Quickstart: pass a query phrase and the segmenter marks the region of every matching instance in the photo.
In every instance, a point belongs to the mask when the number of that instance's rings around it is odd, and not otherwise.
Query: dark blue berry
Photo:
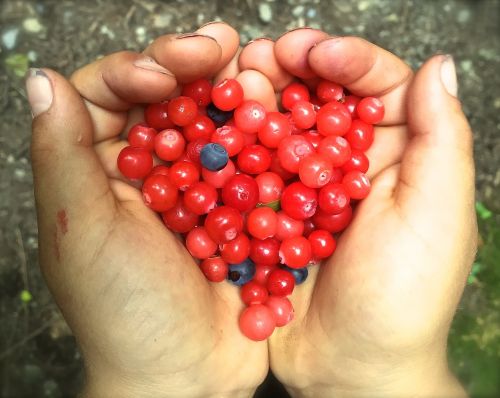
[[[227,121],[233,117],[233,111],[224,111],[219,109],[212,103],[206,107],[206,111],[207,115],[214,123],[217,127],[220,127],[224,125]]]
[[[308,271],[307,267],[299,268],[297,269],[289,267],[285,265],[284,264],[281,268],[288,271],[294,276],[296,286],[301,284],[307,279],[308,275]]]
[[[202,149],[200,153],[200,159],[202,166],[209,170],[213,171],[217,171],[223,169],[227,165],[229,158],[227,151],[222,145],[215,143],[210,143],[205,145]]]
[[[227,278],[229,281],[238,286],[241,286],[250,281],[254,276],[256,271],[254,261],[247,259],[242,262],[237,264],[233,264],[229,265],[229,270]]]

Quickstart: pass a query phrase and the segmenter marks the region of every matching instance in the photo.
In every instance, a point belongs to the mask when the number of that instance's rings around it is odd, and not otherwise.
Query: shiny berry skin
[[[244,147],[238,155],[237,160],[237,164],[239,169],[243,172],[249,174],[260,174],[268,170],[271,164],[271,154],[269,150],[261,145],[255,144]]]
[[[199,259],[204,259],[208,258],[212,256],[216,253],[217,249],[217,245],[210,237],[207,232],[205,228],[198,226],[193,229],[187,234],[186,239],[186,247],[192,256]]]
[[[150,152],[154,150],[154,139],[157,133],[157,131],[153,128],[145,125],[140,123],[135,125],[129,130],[128,134],[127,139],[131,147],[140,147],[144,148]]]
[[[310,96],[309,91],[306,85],[299,83],[294,82],[290,84],[283,90],[281,100],[283,108],[290,111],[292,110],[294,105],[299,101],[310,101]]]
[[[285,265],[281,265],[283,266],[279,267],[287,271],[292,274],[295,280],[295,285],[299,285],[303,283],[304,283],[308,276],[308,268],[306,267],[299,268],[295,269],[296,268],[291,268]]]
[[[258,102],[254,100],[246,100],[234,110],[234,118],[235,124],[238,129],[244,133],[256,133],[259,129],[263,127],[266,121],[266,111],[263,105]]]
[[[154,167],[153,168],[150,173],[150,175],[159,174],[165,175],[168,176],[169,174],[169,167],[165,165],[158,165]]]
[[[225,79],[219,83],[212,88],[211,97],[214,104],[218,109],[225,111],[229,111],[234,109],[242,103],[244,95],[242,85],[235,79]]]
[[[288,216],[298,220],[304,220],[310,217],[315,213],[317,205],[317,194],[315,189],[306,186],[300,182],[295,182],[286,187],[282,194],[281,203],[281,208]]]
[[[245,133],[243,134],[244,138],[244,142],[245,144],[244,146],[252,145],[257,143],[257,134],[253,133]]]
[[[341,169],[339,168],[334,168],[332,174],[330,181],[330,183],[341,183],[343,178],[343,173]]]
[[[256,271],[253,280],[254,281],[262,285],[265,285],[267,281],[268,276],[273,270],[277,268],[277,265],[270,265],[256,264]]]
[[[335,102],[330,102],[324,105],[317,113],[317,128],[319,132],[325,136],[334,135],[344,135],[349,129],[352,121],[351,115],[347,109],[343,104]]]
[[[318,153],[319,153],[328,157],[332,163],[332,167],[340,167],[346,163],[350,159],[351,153],[351,148],[348,141],[343,137],[332,135],[324,138],[320,143],[318,147]]]
[[[309,218],[303,221],[304,225],[304,230],[302,235],[306,237],[308,237],[312,231],[313,231],[317,228],[316,227],[312,219],[313,218]],[[316,210],[319,211],[319,210],[320,209]]]
[[[258,304],[264,304],[266,301],[269,295],[266,287],[253,280],[242,286],[240,293],[242,301],[247,305]]]
[[[184,150],[185,146],[185,140],[182,134],[178,130],[172,129],[167,129],[158,133],[155,138],[155,152],[158,157],[163,160],[169,161],[173,161],[179,158],[182,154]]]
[[[279,252],[280,244],[278,240],[274,238],[268,238],[264,240],[256,239],[255,238],[250,240],[250,253],[249,257],[257,264],[261,265],[272,266],[279,264]]]
[[[317,132],[316,130],[309,130],[305,132],[301,134],[301,135],[309,141],[313,147],[314,151],[318,149],[321,142],[325,137]]]
[[[320,154],[311,154],[311,155],[301,160],[299,166],[299,177],[302,183],[311,188],[319,188],[325,185],[330,181],[333,170],[332,162],[330,160],[327,156]]]
[[[294,316],[294,310],[291,302],[287,297],[273,296],[269,296],[268,300],[266,301],[265,306],[269,308],[272,313],[277,326],[281,327],[286,325],[293,320]]]
[[[198,106],[207,106],[211,101],[211,95],[212,85],[209,80],[201,78],[190,83],[184,85],[182,91],[182,96],[186,96],[192,98]]]
[[[278,218],[274,210],[269,207],[260,207],[258,208],[252,209],[248,215],[246,223],[249,234],[258,239],[264,240],[264,239],[273,237],[275,235],[277,228]]]
[[[180,96],[170,100],[168,104],[168,115],[170,119],[175,125],[180,126],[185,126],[191,123],[195,118],[198,113],[198,108],[195,102],[192,98],[184,96]]]
[[[221,282],[225,280],[227,276],[229,268],[227,263],[220,257],[210,257],[203,260],[200,264],[200,268],[202,272],[209,281],[214,282]]]
[[[314,153],[314,149],[311,143],[304,137],[300,135],[292,135],[282,140],[278,146],[277,155],[280,161],[281,166],[286,170],[293,173],[298,173],[300,160]]]
[[[233,117],[233,111],[224,111],[218,108],[212,103],[206,107],[206,113],[208,117],[212,120],[217,127],[221,127],[222,126],[229,120]]]
[[[227,181],[225,186],[222,189],[222,200],[224,204],[232,207],[242,212],[244,212],[254,208],[258,202],[259,192],[257,183],[253,178],[245,174],[236,174]]]
[[[359,103],[361,99],[362,98],[354,95],[347,95],[344,100],[344,104],[348,110],[352,117],[354,119],[358,117],[356,109],[358,103]]]
[[[313,104],[307,101],[299,101],[294,104],[291,114],[295,125],[299,128],[304,129],[308,129],[312,127],[316,124],[316,112]]]
[[[265,172],[255,177],[255,181],[257,182],[259,190],[259,203],[267,203],[274,202],[280,199],[285,186],[283,179],[277,174],[273,172]]]
[[[266,285],[267,289],[271,295],[276,296],[287,296],[291,294],[295,286],[295,279],[293,275],[289,272],[281,268],[277,268],[270,273],[267,280]]]
[[[345,229],[349,224],[352,218],[352,209],[349,205],[342,213],[336,214],[328,214],[323,211],[319,209],[312,218],[312,221],[317,229],[322,229],[327,231],[331,233],[336,233],[341,231]]]
[[[196,164],[201,166],[200,155],[201,151],[205,145],[209,143],[209,141],[205,139],[201,138],[190,142],[187,144],[185,153],[189,160]]]
[[[187,209],[184,205],[182,198],[179,197],[176,203],[173,207],[166,211],[162,213],[162,218],[164,223],[168,228],[174,232],[179,233],[187,233],[197,225],[199,220],[199,216],[193,213]]]
[[[208,116],[199,114],[195,116],[192,122],[183,127],[183,134],[186,140],[193,141],[201,138],[206,140],[210,140],[211,135],[215,132],[215,124]]]
[[[245,145],[245,141],[244,134],[234,126],[224,126],[217,129],[211,136],[210,140],[212,143],[216,143],[223,146],[227,151],[230,158],[236,155],[242,150]]]
[[[353,199],[360,200],[366,198],[370,192],[371,186],[369,178],[363,173],[359,171],[351,171],[344,175],[343,179],[342,184],[345,188],[349,196]]]
[[[153,168],[153,158],[150,152],[146,148],[126,146],[119,153],[117,160],[117,165],[119,170],[125,177],[133,180],[138,179],[143,179],[150,173]]]
[[[342,100],[344,95],[342,86],[336,83],[326,80],[322,80],[318,85],[316,89],[316,94],[319,100],[323,103]]]
[[[364,151],[368,150],[372,144],[374,140],[374,130],[373,125],[367,124],[361,120],[357,119],[352,122],[350,129],[345,136],[348,141],[351,147],[352,148],[357,150]]]
[[[249,257],[250,251],[250,240],[245,233],[240,232],[237,237],[229,242],[222,245],[220,249],[221,256],[227,263],[231,264],[235,264],[243,262],[247,258]]]
[[[253,261],[249,259],[245,259],[242,263],[234,264],[229,265],[229,270],[227,278],[229,281],[238,286],[241,286],[250,281],[253,277],[255,273],[255,265]]]
[[[270,337],[274,330],[276,325],[275,316],[267,306],[260,304],[254,304],[244,309],[239,318],[239,326],[242,333],[251,340],[256,341],[260,341],[265,340]]]
[[[281,241],[285,239],[297,236],[302,236],[304,229],[304,222],[300,220],[296,220],[290,217],[283,211],[279,211],[277,214],[278,219],[276,232],[275,237]]]
[[[226,183],[231,177],[235,175],[236,169],[234,164],[230,159],[227,164],[223,169],[216,171],[212,171],[202,167],[202,177],[204,181],[216,188],[220,188],[224,187]]]
[[[190,186],[199,180],[200,174],[197,167],[192,162],[184,161],[179,161],[171,165],[169,172],[169,176],[172,182],[179,190],[184,191]]]
[[[168,210],[175,206],[178,198],[178,188],[170,181],[169,177],[159,174],[155,175],[150,175],[144,182],[142,188],[142,194],[144,202],[148,207],[157,212],[163,212]]]
[[[295,173],[293,173],[289,171],[284,169],[281,164],[277,151],[273,151],[271,155],[271,165],[269,170],[277,174],[281,177],[283,181],[286,181],[294,177],[295,177]]]
[[[318,205],[320,209],[329,214],[337,214],[341,213],[349,206],[350,202],[350,197],[344,185],[337,183],[330,183],[320,189],[318,196]]]
[[[378,124],[383,120],[385,112],[385,108],[383,103],[380,99],[373,97],[366,97],[361,99],[356,108],[357,113],[359,118],[366,123],[371,124]]]
[[[335,250],[336,246],[336,242],[331,233],[325,230],[315,230],[307,237],[311,245],[312,253],[312,258],[315,260],[319,260],[327,258],[331,256]]]
[[[174,123],[170,120],[168,113],[168,101],[158,103],[150,104],[145,108],[144,113],[145,120],[147,125],[158,130],[170,129],[175,127]]]
[[[226,206],[218,206],[208,213],[204,225],[210,237],[218,244],[222,244],[227,243],[236,238],[243,229],[243,217],[236,209]]]
[[[288,118],[284,115],[278,112],[269,112],[266,117],[264,125],[259,129],[257,134],[259,139],[262,144],[268,148],[277,148],[281,140],[286,137],[291,135],[291,131],[292,127],[290,122]]]
[[[198,215],[202,215],[207,213],[211,210],[215,208],[217,202],[218,196],[216,189],[212,186],[205,182],[201,181],[192,185],[185,191],[184,196],[184,203],[187,209],[194,213]]]
[[[200,161],[203,167],[209,170],[213,171],[217,171],[223,169],[227,165],[229,158],[227,150],[223,146],[219,144],[214,143],[210,143],[205,145],[202,149],[200,153]]]
[[[300,268],[305,266],[311,261],[312,257],[312,250],[311,245],[307,238],[300,236],[286,239],[282,241],[279,252],[281,263],[286,265],[292,268]]]
[[[369,161],[366,155],[361,151],[352,149],[350,158],[341,166],[341,169],[344,174],[346,174],[351,171],[357,170],[366,173],[369,167]]]

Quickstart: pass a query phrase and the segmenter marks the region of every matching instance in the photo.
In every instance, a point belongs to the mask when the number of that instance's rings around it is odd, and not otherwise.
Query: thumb
[[[68,218],[74,218],[73,226],[81,224],[76,219],[85,220],[87,224],[92,216],[103,217],[114,205],[114,199],[109,188],[108,180],[92,147],[93,131],[91,119],[80,95],[65,78],[53,71],[46,69],[31,69],[27,77],[26,84],[27,94],[33,115],[31,152],[34,177],[34,183],[40,229],[42,234],[47,227],[50,233],[58,220],[65,223],[60,227],[64,230],[68,229],[67,223]]]

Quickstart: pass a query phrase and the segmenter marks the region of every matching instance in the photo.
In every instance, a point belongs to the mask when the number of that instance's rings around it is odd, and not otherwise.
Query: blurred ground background
[[[29,155],[30,117],[23,86],[23,76],[29,66],[46,66],[66,74],[106,53],[124,49],[141,50],[153,38],[168,31],[187,32],[208,21],[222,18],[241,31],[242,43],[259,36],[276,37],[285,30],[306,25],[337,34],[362,36],[396,53],[416,69],[424,59],[437,52],[454,54],[460,80],[460,95],[466,113],[475,131],[475,150],[477,169],[477,206],[481,229],[482,244],[450,336],[450,355],[452,366],[473,397],[500,397],[500,133],[500,1],[490,0],[355,0],[320,1],[316,0],[221,0],[217,1],[101,0],[0,0],[0,397],[70,397],[76,395],[82,380],[81,360],[70,332],[54,306],[41,278],[37,263],[37,235]],[[277,397],[279,393],[266,390],[259,395]]]

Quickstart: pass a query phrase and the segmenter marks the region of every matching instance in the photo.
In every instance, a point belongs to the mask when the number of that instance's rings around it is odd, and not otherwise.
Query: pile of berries
[[[200,261],[200,269],[209,281],[220,282],[227,280],[241,287],[241,299],[247,306],[240,315],[239,326],[244,335],[253,340],[263,340],[269,337],[276,326],[284,326],[293,319],[293,307],[287,296],[308,277],[307,267],[331,256],[336,247],[335,235],[346,228],[351,221],[353,204],[369,195],[370,183],[366,175],[369,163],[364,153],[374,141],[374,125],[384,118],[384,105],[379,99],[372,97],[362,98],[349,94],[338,84],[324,80],[311,90],[305,85],[296,81],[285,88],[281,96],[282,112],[267,112],[259,102],[245,99],[242,87],[236,79],[227,79],[214,86],[206,78],[184,85],[181,96],[159,103],[147,105],[144,115],[145,122],[132,127],[127,135],[130,146],[125,147],[118,156],[118,168],[126,178],[142,181],[143,200],[148,207],[161,214],[164,224],[172,231],[181,235],[189,252]]]

